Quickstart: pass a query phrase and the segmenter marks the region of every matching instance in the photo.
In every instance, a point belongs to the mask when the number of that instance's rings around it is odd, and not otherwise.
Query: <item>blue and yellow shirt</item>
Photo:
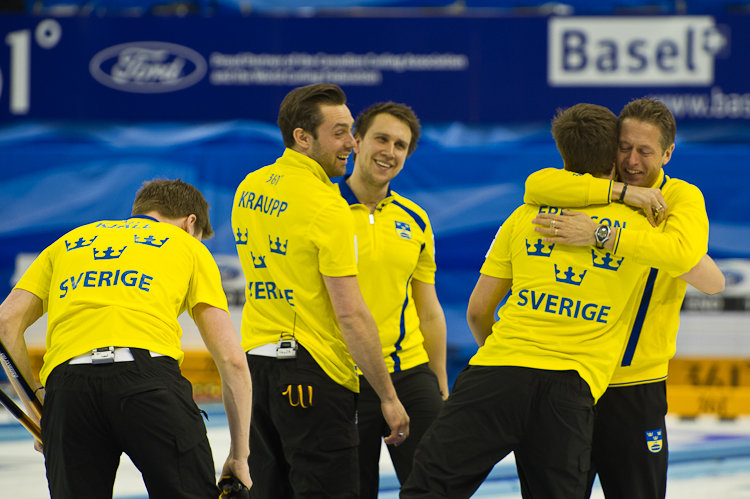
[[[471,365],[496,366],[515,366],[549,370],[575,370],[588,384],[595,401],[603,394],[614,370],[628,330],[634,319],[634,305],[647,273],[647,267],[619,254],[617,245],[613,252],[583,247],[544,243],[531,222],[538,213],[559,213],[561,209],[547,206],[523,205],[514,211],[501,227],[481,270],[482,274],[492,277],[512,280],[511,294],[499,311],[499,320],[494,324],[492,333],[470,362]],[[648,231],[650,226],[645,216],[624,205],[586,207],[586,214],[604,224]]]
[[[373,213],[359,201],[343,178],[337,185],[343,198],[347,201],[354,217],[358,251],[359,285],[366,303],[378,327],[385,363],[390,373],[412,368],[430,361],[423,345],[424,339],[412,294],[412,280],[416,279],[428,284],[435,283],[434,237],[427,214],[417,204],[389,189],[387,195],[378,205]]]
[[[44,311],[48,314],[46,350],[40,376],[43,385],[54,367],[90,350],[108,346],[141,348],[172,357],[182,362],[181,340],[182,331],[177,318],[185,309],[192,315],[192,308],[201,302],[227,311],[227,304],[217,265],[206,247],[179,227],[144,216],[136,216],[124,221],[99,221],[72,230],[43,251],[26,272],[15,287],[32,293],[43,300]]]
[[[662,169],[652,188],[660,188],[668,207],[667,219],[656,232],[622,229],[619,244],[620,253],[652,268],[647,281],[643,286],[642,297],[635,306],[637,319],[628,334],[628,339],[623,349],[620,361],[609,386],[622,386],[661,381],[667,378],[669,361],[675,354],[680,311],[687,284],[678,277],[693,268],[707,251],[709,225],[703,196],[698,188],[686,182],[666,176]],[[525,202],[553,203],[572,208],[583,206],[590,202],[610,202],[612,182],[587,175],[577,175],[568,171],[549,168],[534,173],[527,179]]]
[[[359,392],[359,382],[354,363],[345,345],[323,277],[355,276],[357,272],[353,216],[321,166],[311,158],[287,148],[283,155],[273,164],[250,173],[238,187],[233,203],[232,224],[236,246],[247,282],[241,329],[243,348],[247,351],[262,345],[277,343],[282,335],[295,337],[309,352],[322,369],[336,382],[355,392]]]

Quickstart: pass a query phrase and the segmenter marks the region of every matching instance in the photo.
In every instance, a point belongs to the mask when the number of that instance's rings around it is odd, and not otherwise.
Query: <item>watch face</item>
[[[595,235],[596,240],[597,240],[600,244],[606,241],[609,237],[611,229],[607,226],[601,226],[596,230]]]

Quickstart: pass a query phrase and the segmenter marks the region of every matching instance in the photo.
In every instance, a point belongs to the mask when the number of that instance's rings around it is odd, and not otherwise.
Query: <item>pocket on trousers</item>
[[[355,424],[350,427],[345,429],[343,428],[321,434],[318,438],[319,447],[321,451],[330,452],[337,451],[358,446],[359,444],[359,435]]]
[[[159,379],[150,379],[146,380],[138,381],[119,391],[120,401],[120,410],[124,411],[129,401],[132,397],[145,394],[156,391],[167,391],[168,388],[164,381]]]
[[[120,390],[119,394],[122,399],[130,396],[155,390],[166,390],[167,386],[162,379],[149,379],[147,380],[138,381],[133,383],[126,388]]]
[[[215,483],[214,478],[213,459],[207,436],[206,428],[202,420],[200,420],[184,432],[175,437],[175,443],[178,453],[178,462],[180,478],[183,490],[191,492],[202,490],[211,490]]]

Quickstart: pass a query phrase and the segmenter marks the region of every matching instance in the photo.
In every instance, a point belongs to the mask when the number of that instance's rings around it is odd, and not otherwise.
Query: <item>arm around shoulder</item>
[[[611,200],[611,181],[597,178],[587,174],[581,175],[565,170],[550,168],[546,168],[531,174],[527,179],[525,185],[524,203],[528,204],[553,206],[571,208],[579,208],[594,204],[608,204]]]
[[[707,294],[716,294],[722,292],[725,286],[725,277],[712,258],[706,254],[701,259],[690,271],[679,277],[697,289]]]

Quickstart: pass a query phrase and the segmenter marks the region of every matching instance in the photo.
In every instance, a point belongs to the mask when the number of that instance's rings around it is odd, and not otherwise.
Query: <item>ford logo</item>
[[[126,43],[110,47],[99,52],[92,58],[89,67],[92,77],[100,83],[111,88],[123,91],[137,93],[162,93],[180,90],[193,85],[202,79],[208,70],[206,60],[197,52],[184,46],[164,42],[146,41]]]

